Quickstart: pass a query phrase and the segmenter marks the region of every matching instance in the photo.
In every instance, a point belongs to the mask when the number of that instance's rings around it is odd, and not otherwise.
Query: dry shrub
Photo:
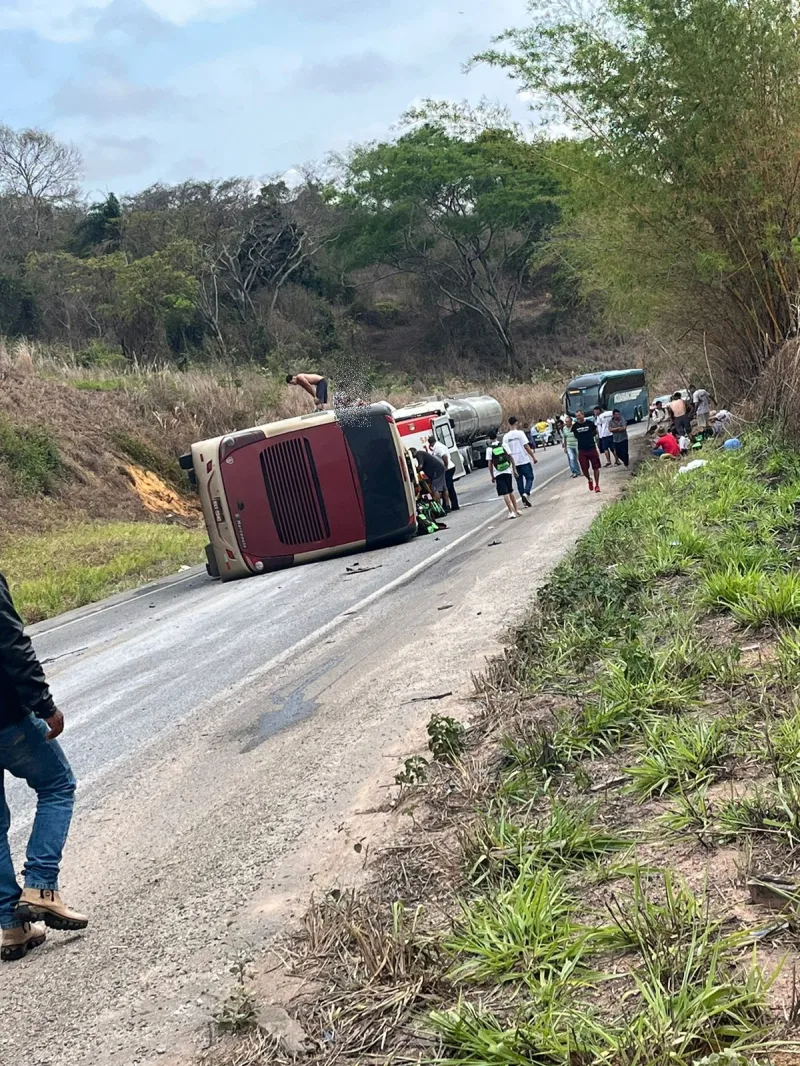
[[[505,417],[515,415],[523,422],[531,423],[554,416],[563,410],[562,396],[564,392],[548,382],[528,384],[505,384],[494,386],[491,391],[501,404]]]
[[[789,439],[798,440],[800,436],[796,415],[800,393],[800,340],[793,338],[782,347],[770,360],[760,375],[753,400],[748,406],[757,420],[771,422]],[[746,415],[751,411],[743,409],[741,414]]]

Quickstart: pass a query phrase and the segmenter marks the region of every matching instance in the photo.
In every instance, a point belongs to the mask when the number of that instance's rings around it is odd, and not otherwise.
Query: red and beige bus
[[[334,411],[328,410],[252,428],[195,444],[181,462],[198,489],[210,541],[207,551],[209,573],[223,581],[284,568],[336,554],[382,546],[408,539],[416,533],[416,500],[406,455],[389,406],[377,405]]]

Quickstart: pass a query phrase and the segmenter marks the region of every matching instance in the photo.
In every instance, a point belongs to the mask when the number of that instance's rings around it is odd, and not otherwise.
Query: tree
[[[531,258],[558,216],[557,185],[550,174],[537,165],[536,149],[520,140],[512,129],[483,129],[471,140],[448,133],[442,121],[432,121],[394,141],[356,148],[344,162],[343,189],[337,201],[349,217],[343,240],[350,268],[381,262],[400,272],[413,275],[436,292],[441,307],[448,311],[467,309],[487,323],[502,347],[509,370],[517,367],[512,321],[517,301],[528,276]]]
[[[201,276],[201,307],[219,342],[224,345],[220,322],[221,311],[226,307],[234,310],[242,324],[252,323],[256,328],[265,326],[275,312],[280,294],[289,283],[309,280],[311,265],[324,249],[338,239],[337,219],[318,184],[310,182],[292,191],[282,181],[263,185],[256,199],[239,220],[239,228],[219,235],[219,244],[204,246],[205,267]]]
[[[800,270],[800,26],[797,6],[787,0],[688,0],[676,5],[662,0],[607,0],[584,14],[564,5],[560,10],[533,8],[533,25],[504,34],[499,47],[478,58],[506,69],[524,88],[537,108],[545,104],[584,139],[569,152],[551,152],[555,164],[571,177],[577,206],[569,218],[562,249],[588,287],[640,326],[653,316],[679,334],[704,340],[741,391],[755,381],[776,350],[797,331]]]
[[[43,220],[48,212],[77,199],[82,168],[81,158],[76,148],[60,143],[47,132],[36,129],[14,130],[7,126],[0,126],[0,187],[6,195],[18,198],[30,211],[33,217],[35,237],[40,237]]]
[[[75,230],[71,243],[71,249],[77,256],[87,256],[91,254],[106,254],[120,250],[121,241],[122,213],[120,202],[111,192],[105,200],[91,205],[86,215],[79,223]]]

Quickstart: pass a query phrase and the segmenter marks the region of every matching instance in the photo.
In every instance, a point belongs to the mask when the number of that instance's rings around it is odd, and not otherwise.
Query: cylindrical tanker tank
[[[453,424],[456,439],[459,445],[467,445],[477,440],[491,437],[496,434],[502,422],[502,410],[498,401],[489,395],[449,399],[445,401],[446,412]]]

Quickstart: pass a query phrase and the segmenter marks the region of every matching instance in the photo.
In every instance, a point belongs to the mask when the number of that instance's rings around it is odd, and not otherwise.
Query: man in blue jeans
[[[534,476],[533,465],[538,463],[533,449],[526,434],[518,428],[518,419],[513,416],[508,419],[509,431],[504,435],[502,443],[506,451],[510,455],[515,467],[518,490],[523,503],[526,507],[531,508],[530,496],[534,483]]]
[[[55,706],[41,666],[14,607],[5,577],[0,573],[0,928],[2,932],[0,959],[10,962],[21,958],[45,941],[45,926],[61,930],[79,930],[87,927],[89,918],[70,909],[62,902],[58,889],[59,867],[71,820],[76,786],[71,768],[56,738],[64,731],[64,716]],[[10,811],[5,799],[4,772],[24,780],[37,794],[37,810],[28,843],[22,890],[17,881],[9,844]]]

